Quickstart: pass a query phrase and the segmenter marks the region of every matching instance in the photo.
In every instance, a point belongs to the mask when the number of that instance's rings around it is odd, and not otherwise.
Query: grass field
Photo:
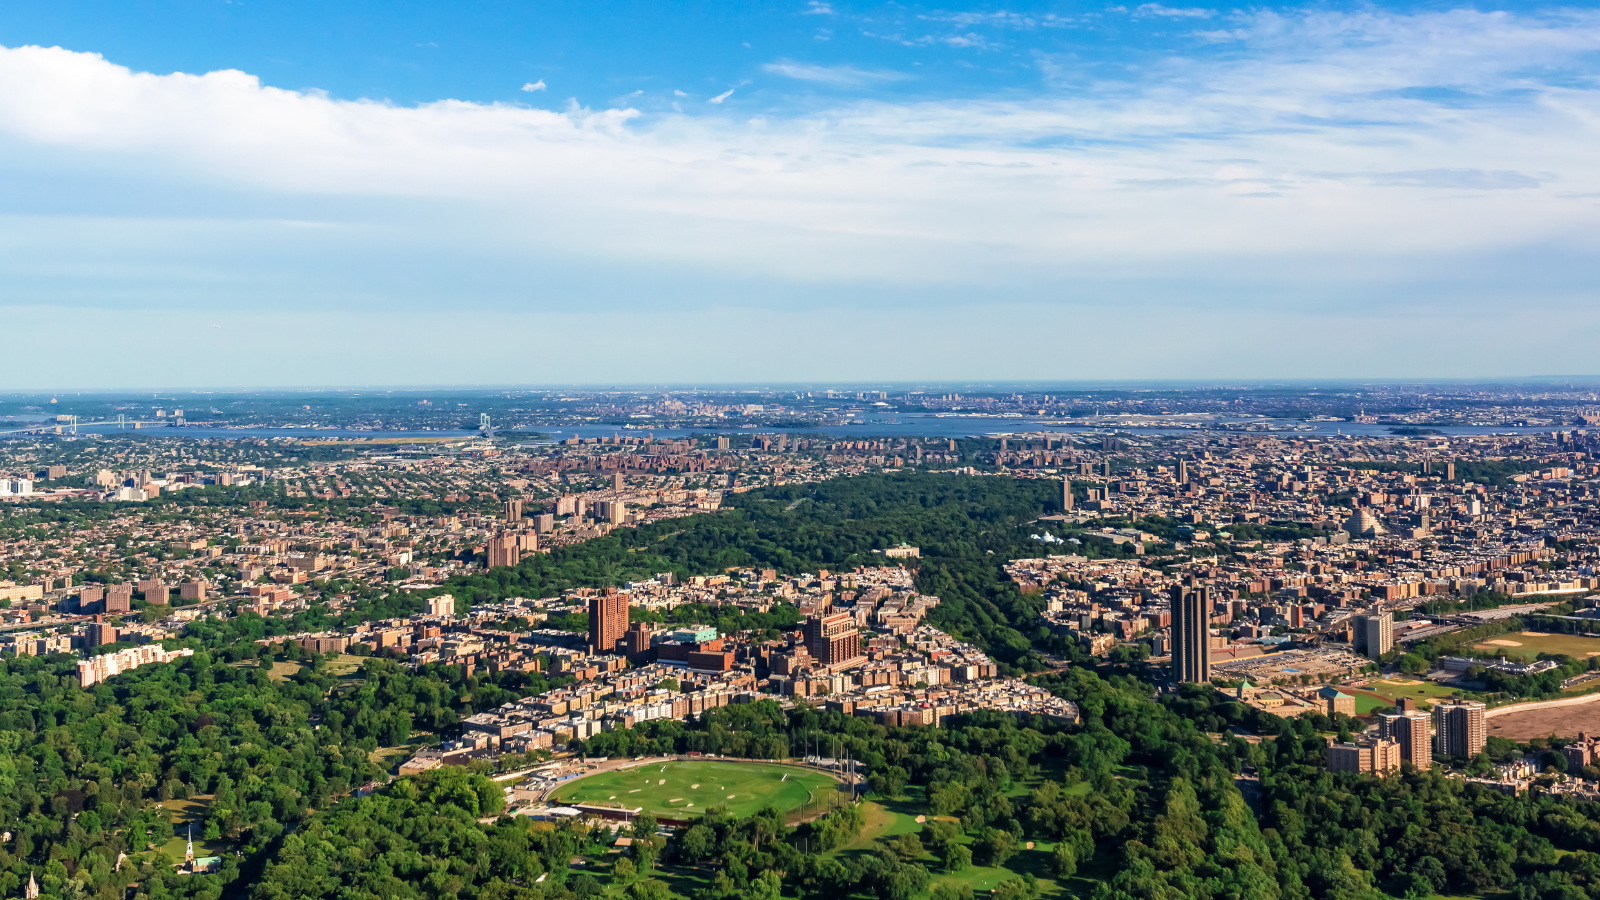
[[[1577,635],[1521,632],[1501,635],[1484,642],[1472,645],[1475,650],[1492,652],[1504,656],[1509,660],[1533,661],[1539,653],[1556,653],[1568,655],[1581,660],[1600,654],[1600,638]]]
[[[326,664],[326,672],[346,683],[360,679],[362,675],[361,668],[365,661],[363,658],[346,654],[340,654],[329,658]],[[272,669],[269,672],[269,678],[275,682],[286,682],[302,668],[302,663],[275,657]],[[254,659],[235,664],[239,668],[259,666],[259,662]]]
[[[1356,715],[1367,715],[1380,708],[1389,708],[1395,705],[1392,700],[1368,694],[1357,689],[1345,688],[1345,692],[1354,696]]]
[[[211,800],[209,794],[189,799],[174,799],[158,804],[168,811],[175,831],[174,837],[159,848],[175,861],[181,862],[184,857],[188,835],[188,823],[195,822],[194,835],[196,856],[207,856],[220,855],[226,848],[226,843],[222,841],[209,842],[202,839],[204,819]]]
[[[787,766],[706,761],[689,761],[652,764],[591,775],[555,792],[556,801],[566,804],[581,803],[638,807],[659,817],[692,818],[723,802],[734,816],[748,817],[768,805],[785,812],[799,808],[804,802],[828,799],[842,787],[828,775]]]
[[[1367,685],[1360,689],[1387,698],[1392,706],[1394,701],[1403,697],[1408,697],[1419,701],[1420,706],[1428,706],[1428,700],[1447,698],[1457,692],[1457,688],[1446,687],[1425,681],[1400,678],[1370,681]],[[1363,698],[1357,693],[1357,713],[1363,712]],[[1368,702],[1366,711],[1370,711],[1377,704]]]
[[[958,873],[948,874],[935,872],[930,885],[944,884],[955,887],[966,884],[976,892],[991,890],[1003,881],[1017,879],[1023,874],[1031,874],[1037,878],[1041,896],[1048,897],[1059,894],[1057,882],[1049,867],[1049,858],[1056,844],[1049,842],[1036,842],[1033,849],[1022,849],[1002,868],[974,865]],[[963,843],[971,843],[971,836],[963,836]],[[933,860],[922,860],[931,864]]]

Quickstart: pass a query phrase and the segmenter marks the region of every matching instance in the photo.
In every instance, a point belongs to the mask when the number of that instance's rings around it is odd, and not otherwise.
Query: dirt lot
[[[1570,706],[1528,710],[1523,712],[1513,712],[1487,719],[1487,734],[1523,741],[1533,737],[1544,737],[1553,734],[1560,737],[1574,737],[1581,731],[1600,733],[1600,701]]]

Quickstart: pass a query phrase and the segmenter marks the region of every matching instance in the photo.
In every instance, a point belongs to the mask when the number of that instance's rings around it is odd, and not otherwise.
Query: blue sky
[[[669,108],[679,90],[703,100],[735,88],[738,108],[793,111],[838,95],[888,98],[1025,97],[1066,84],[1123,78],[1168,54],[1213,49],[1194,33],[1228,27],[1226,9],[1149,4],[1027,3],[993,6],[810,2],[713,3],[379,2],[308,3],[232,0],[124,3],[15,3],[0,11],[0,36],[8,46],[31,44],[93,50],[136,70],[160,73],[242,69],[279,88],[325,91],[339,99],[383,99],[404,105],[446,99],[529,103],[558,108],[568,97],[593,108],[622,103],[645,110]],[[531,97],[521,87],[542,82],[548,89]],[[1362,6],[1318,6],[1319,10],[1360,10]]]
[[[0,297],[12,334],[4,376],[17,387],[106,387],[363,382],[1020,378],[1484,377],[1583,372],[1600,326],[1594,258],[1600,223],[1600,13],[1580,6],[1024,4],[985,6],[822,3],[210,3],[13,2],[0,7]],[[94,349],[65,367],[47,335],[66,326],[92,331]]]

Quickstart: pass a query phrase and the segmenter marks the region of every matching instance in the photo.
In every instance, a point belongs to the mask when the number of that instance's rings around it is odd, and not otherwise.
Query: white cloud
[[[92,54],[34,47],[0,49],[0,174],[8,194],[80,199],[11,205],[0,218],[0,272],[10,297],[67,310],[222,310],[230,334],[250,328],[246,310],[314,310],[319,327],[352,327],[368,309],[414,325],[417,359],[438,335],[420,323],[442,306],[506,314],[507,329],[485,341],[533,341],[543,326],[677,333],[669,319],[770,348],[772,334],[827,347],[827,311],[841,307],[872,321],[911,318],[928,345],[1020,377],[1150,373],[1152,363],[1273,359],[1292,374],[1350,374],[1344,359],[1446,370],[1491,357],[1535,371],[1552,349],[1504,347],[1511,314],[1564,321],[1562,353],[1600,336],[1591,260],[1600,246],[1600,171],[1592,163],[1600,126],[1600,15],[1578,11],[1545,18],[1464,10],[1403,16],[1369,12],[1249,15],[1229,20],[1227,58],[1171,58],[1126,82],[1020,100],[855,102],[784,116],[681,115],[446,101],[410,107],[270,88],[241,71],[162,75],[133,72]],[[1035,357],[1001,348],[1008,332],[1025,346],[1044,330],[1066,338],[1086,321],[1140,323],[1148,353],[1066,360],[1045,341]],[[1438,356],[1383,357],[1383,348],[1448,347]]]
[[[1034,16],[1006,11],[985,12],[935,13],[918,16],[922,20],[952,24],[962,27],[988,27],[1027,30],[1039,28],[1059,28],[1067,26],[1072,21],[1053,13],[1038,16]]]
[[[732,88],[720,94],[709,99],[707,102],[713,104],[721,104],[733,94],[736,88]]]
[[[1216,14],[1214,10],[1199,8],[1177,8],[1169,7],[1156,3],[1146,3],[1135,8],[1132,14],[1136,17],[1147,17],[1151,16],[1173,18],[1209,18]]]
[[[534,83],[526,83],[522,86],[521,91],[526,92],[534,92],[547,90],[547,84],[541,79]]]
[[[862,85],[902,80],[911,77],[903,73],[887,70],[864,70],[849,66],[825,66],[782,60],[777,62],[765,64],[762,70],[795,79],[844,86]]]
[[[803,12],[803,14],[814,15],[835,15],[836,13],[831,4],[822,0],[809,0],[808,7]]]

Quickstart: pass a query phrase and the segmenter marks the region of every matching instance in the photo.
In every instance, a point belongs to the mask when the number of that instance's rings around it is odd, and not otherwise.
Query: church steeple
[[[195,857],[192,839],[193,823],[189,823],[187,846],[186,844],[185,865],[192,869],[195,862]]]
[[[30,872],[30,877],[24,893],[25,900],[36,900],[40,895],[40,890],[32,872]]]

